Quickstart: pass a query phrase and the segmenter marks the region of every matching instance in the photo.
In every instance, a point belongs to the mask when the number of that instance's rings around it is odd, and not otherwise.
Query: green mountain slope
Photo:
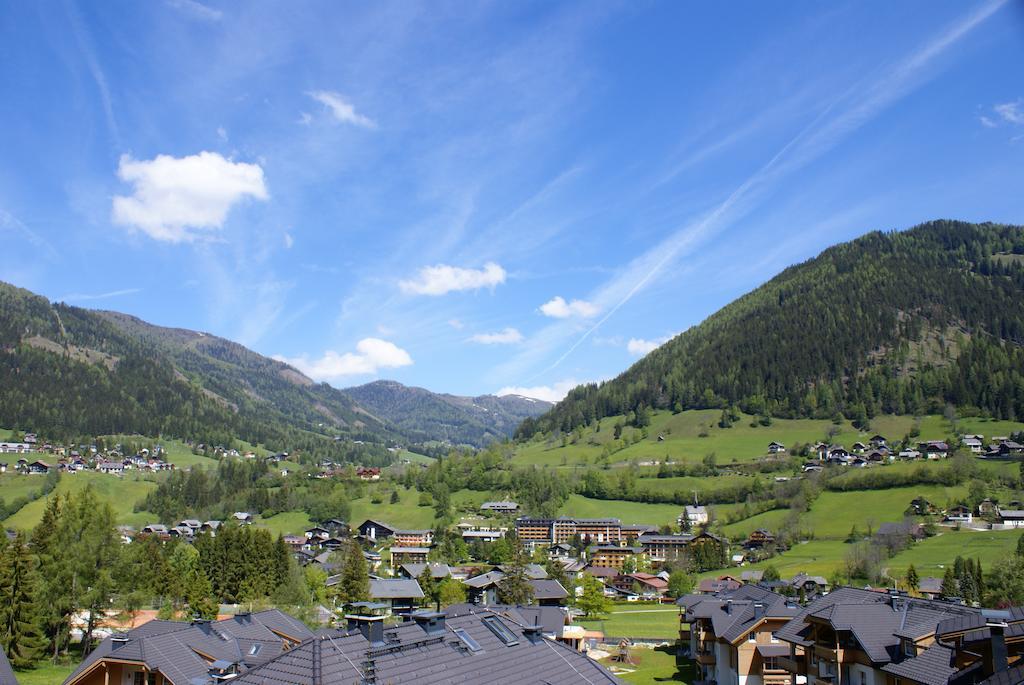
[[[98,312],[51,302],[27,291],[0,282],[0,425],[21,427],[54,437],[123,433],[164,434],[224,444],[236,437],[274,447],[320,449],[335,436],[381,441],[395,435],[384,424],[356,405],[347,395],[325,384],[316,384],[292,368],[226,340],[198,332],[154,326],[133,317],[112,312]]]
[[[880,413],[940,413],[947,404],[1007,419],[1024,416],[1024,231],[1017,226],[936,221],[902,232],[876,232],[826,250],[816,258],[790,268],[646,356],[621,375],[605,384],[578,387],[543,417],[525,420],[518,430],[519,437],[555,430],[567,431],[601,417],[633,412],[640,408],[704,409],[737,406],[750,414],[826,418],[842,414],[858,422]],[[729,277],[727,268],[715,277]]]
[[[436,440],[481,447],[494,440],[508,437],[523,419],[536,416],[548,410],[553,405],[544,401],[516,396],[491,396],[467,397],[434,393],[422,388],[410,387],[391,381],[378,381],[343,390],[346,394],[375,415],[392,425],[410,440],[421,442]]]

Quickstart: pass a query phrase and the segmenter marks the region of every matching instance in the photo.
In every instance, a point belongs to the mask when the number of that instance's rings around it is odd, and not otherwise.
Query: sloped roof
[[[373,646],[358,632],[325,632],[287,653],[232,680],[237,685],[291,685],[309,682],[339,683],[365,682],[367,673],[371,668],[376,682],[406,685],[413,683],[420,685],[518,685],[522,683],[546,683],[564,685],[592,685],[621,682],[600,665],[565,645],[543,638],[531,641],[524,633],[525,625],[511,619],[512,612],[470,610],[462,615],[447,614],[443,631],[431,635],[413,621],[388,628],[384,646]],[[484,624],[484,619],[495,621],[518,638],[510,646],[502,641]],[[472,651],[456,633],[456,629],[469,638],[478,649]]]
[[[297,642],[311,637],[313,633],[301,622],[276,609],[205,623],[194,623],[154,620],[130,631],[118,640],[107,638],[85,659],[65,682],[70,682],[101,660],[108,658],[147,664],[151,670],[159,671],[175,685],[186,685],[193,679],[207,677],[209,666],[200,653],[218,660],[255,665],[282,654],[285,650],[284,636]],[[253,644],[261,644],[257,655],[248,654]]]
[[[927,685],[947,685],[951,676],[955,674],[957,670],[954,665],[954,651],[949,647],[936,643],[914,657],[904,659],[898,663],[888,663],[881,669],[898,677],[909,679]]]
[[[567,591],[556,579],[532,579],[528,581],[533,590],[534,598],[538,600],[565,599],[568,595]]]
[[[386,599],[423,598],[424,594],[418,582],[414,579],[370,579],[369,583],[370,587],[370,596],[374,599]]]
[[[729,590],[713,595],[687,595],[677,600],[677,604],[686,608],[686,617],[691,620],[699,618],[710,619],[714,635],[730,642],[735,642],[765,618],[792,618],[800,612],[800,608],[788,601],[786,597],[756,586],[744,585],[734,590]]]

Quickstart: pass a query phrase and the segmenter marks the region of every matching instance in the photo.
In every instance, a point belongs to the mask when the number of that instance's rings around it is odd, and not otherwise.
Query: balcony
[[[803,659],[797,660],[790,657],[778,657],[776,660],[778,667],[791,674],[798,675],[806,675],[805,666]]]
[[[695,659],[698,664],[705,665],[716,665],[716,659],[714,650],[709,650],[699,649],[695,655]]]

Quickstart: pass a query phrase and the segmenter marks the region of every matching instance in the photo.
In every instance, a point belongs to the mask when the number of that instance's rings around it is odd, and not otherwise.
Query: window
[[[859,679],[860,685],[866,685],[867,683],[866,673],[862,670],[859,675],[860,677]]]
[[[916,653],[914,645],[912,641],[908,639],[903,639],[903,652],[905,656],[909,657],[913,657]]]
[[[771,632],[771,637],[770,641],[773,643],[778,643],[779,641],[777,637],[776,632],[772,631],[774,632]]]
[[[751,631],[748,636],[748,642],[752,643],[756,643],[757,641],[757,637],[756,632],[752,631]]]
[[[471,636],[462,628],[458,628],[453,631],[458,638],[469,650],[469,651],[474,653],[478,652],[482,649],[475,639]]]
[[[254,656],[258,655],[261,649],[261,644],[253,644],[250,648],[248,652],[249,656]]]
[[[487,628],[507,646],[513,646],[519,644],[517,636],[499,619],[493,616],[482,619],[482,621]]]

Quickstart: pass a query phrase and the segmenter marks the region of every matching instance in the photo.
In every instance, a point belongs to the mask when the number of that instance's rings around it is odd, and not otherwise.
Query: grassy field
[[[19,685],[55,685],[63,682],[71,673],[75,667],[71,665],[54,665],[48,662],[43,662],[34,669],[15,672]]]
[[[877,530],[879,524],[888,521],[894,522],[902,520],[904,512],[915,497],[922,496],[940,507],[966,494],[966,487],[920,486],[880,490],[822,493],[813,503],[809,512],[801,518],[801,528],[814,532],[815,538],[845,539],[850,532],[852,526],[856,525],[861,533],[866,533],[868,529]]]
[[[633,648],[630,654],[633,664],[620,664],[609,658],[601,662],[625,682],[640,685],[654,685],[662,683],[692,683],[697,678],[694,664],[688,661],[683,665],[681,671],[677,671],[674,649],[668,646],[656,649]]]
[[[274,535],[302,535],[304,531],[312,527],[313,524],[307,514],[303,512],[292,511],[278,514],[265,519],[259,516],[255,517],[254,524],[255,525],[267,528]]]
[[[612,454],[609,460],[614,463],[671,459],[691,463],[700,462],[708,453],[715,453],[718,463],[748,462],[766,455],[768,442],[777,441],[789,446],[826,440],[849,447],[856,441],[865,442],[877,432],[894,441],[902,439],[917,424],[921,440],[948,438],[953,432],[950,425],[942,416],[931,415],[916,419],[910,416],[880,416],[873,419],[870,430],[861,432],[846,421],[835,426],[830,420],[798,419],[775,419],[770,426],[749,426],[753,418],[745,415],[728,430],[716,427],[721,412],[715,410],[694,410],[675,414],[668,412],[653,412],[647,438]],[[613,438],[613,426],[624,417],[611,417],[602,419],[600,432],[594,432],[594,425],[584,430],[582,440],[562,447],[560,440],[538,440],[519,447],[514,458],[517,463],[573,467],[584,463],[593,464]],[[968,418],[957,422],[956,433],[978,433],[986,436],[1005,435],[1024,429],[1024,423]],[[622,433],[630,442],[635,429],[628,427]],[[830,438],[833,428],[839,432]]]
[[[969,557],[980,560],[984,568],[988,568],[996,561],[1014,552],[1017,543],[1024,531],[995,531],[979,532],[942,529],[941,534],[918,543],[886,562],[891,577],[903,577],[909,565],[913,564],[919,576],[929,576],[942,577],[945,565],[951,564],[957,556]]]
[[[653,504],[620,500],[597,500],[573,494],[559,511],[561,515],[574,516],[582,518],[614,517],[620,519],[623,523],[661,525],[675,525],[682,508],[673,504]]]
[[[167,439],[156,439],[135,435],[121,435],[104,436],[112,443],[123,442],[129,442],[145,444],[158,444],[163,446],[166,452],[166,460],[180,468],[184,468],[193,466],[216,467],[217,460],[198,455],[192,454],[191,448],[182,441]],[[246,449],[250,448],[246,443]]]
[[[79,492],[91,485],[98,498],[110,504],[114,511],[117,523],[138,526],[156,521],[156,517],[146,512],[135,513],[133,510],[136,503],[144,499],[148,492],[156,487],[155,482],[139,479],[138,475],[128,475],[121,477],[92,472],[84,472],[71,475],[63,475],[55,492],[63,495],[73,492]],[[28,530],[34,527],[41,519],[49,497],[34,500],[4,521],[5,527],[20,530]],[[37,477],[31,476],[18,476],[27,480]],[[0,489],[0,496],[6,497],[6,491]]]
[[[679,612],[677,607],[670,605],[631,603],[618,603],[604,619],[578,621],[585,629],[601,631],[607,636],[620,637],[677,639],[679,631]]]

